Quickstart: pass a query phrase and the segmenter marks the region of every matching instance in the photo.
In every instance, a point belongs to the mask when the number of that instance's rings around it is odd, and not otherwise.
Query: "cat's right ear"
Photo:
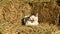
[[[38,16],[38,13],[36,13],[36,16]]]

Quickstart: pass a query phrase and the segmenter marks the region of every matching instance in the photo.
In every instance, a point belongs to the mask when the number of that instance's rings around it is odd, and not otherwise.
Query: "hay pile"
[[[57,4],[55,0],[52,1],[52,0],[47,1],[43,0],[45,1],[41,0],[0,0],[0,32],[3,34],[17,34],[19,32],[21,34],[58,34],[59,33],[60,34],[59,32],[60,32],[58,29],[59,28],[55,25],[54,26],[49,24],[53,23],[52,24],[56,24],[57,22],[57,15],[60,14],[60,8]],[[39,16],[39,21],[41,24],[40,25],[35,27],[33,26],[31,27],[23,26],[21,20],[25,15],[29,15],[33,12],[34,13],[38,12],[39,14],[38,18]],[[43,24],[42,25],[42,23],[43,23]],[[45,23],[46,23],[46,24],[45,25]]]

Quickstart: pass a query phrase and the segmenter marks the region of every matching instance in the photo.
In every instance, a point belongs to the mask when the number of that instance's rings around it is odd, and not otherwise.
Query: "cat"
[[[38,21],[38,14],[33,15],[35,14],[31,15],[30,17],[28,21],[27,19],[26,25],[29,26],[35,26],[39,24]]]
[[[23,25],[30,26],[34,26],[39,24],[38,21],[38,13],[34,14],[29,15],[31,16],[25,16],[23,19]]]

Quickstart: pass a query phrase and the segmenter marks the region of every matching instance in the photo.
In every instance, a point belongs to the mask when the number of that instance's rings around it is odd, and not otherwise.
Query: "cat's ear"
[[[38,13],[36,13],[36,16],[38,16]]]

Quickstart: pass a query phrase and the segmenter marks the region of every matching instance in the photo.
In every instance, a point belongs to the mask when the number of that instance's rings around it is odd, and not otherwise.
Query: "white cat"
[[[38,21],[38,14],[34,15],[31,15],[29,19],[27,21],[25,25],[30,26],[35,26],[39,24]]]

